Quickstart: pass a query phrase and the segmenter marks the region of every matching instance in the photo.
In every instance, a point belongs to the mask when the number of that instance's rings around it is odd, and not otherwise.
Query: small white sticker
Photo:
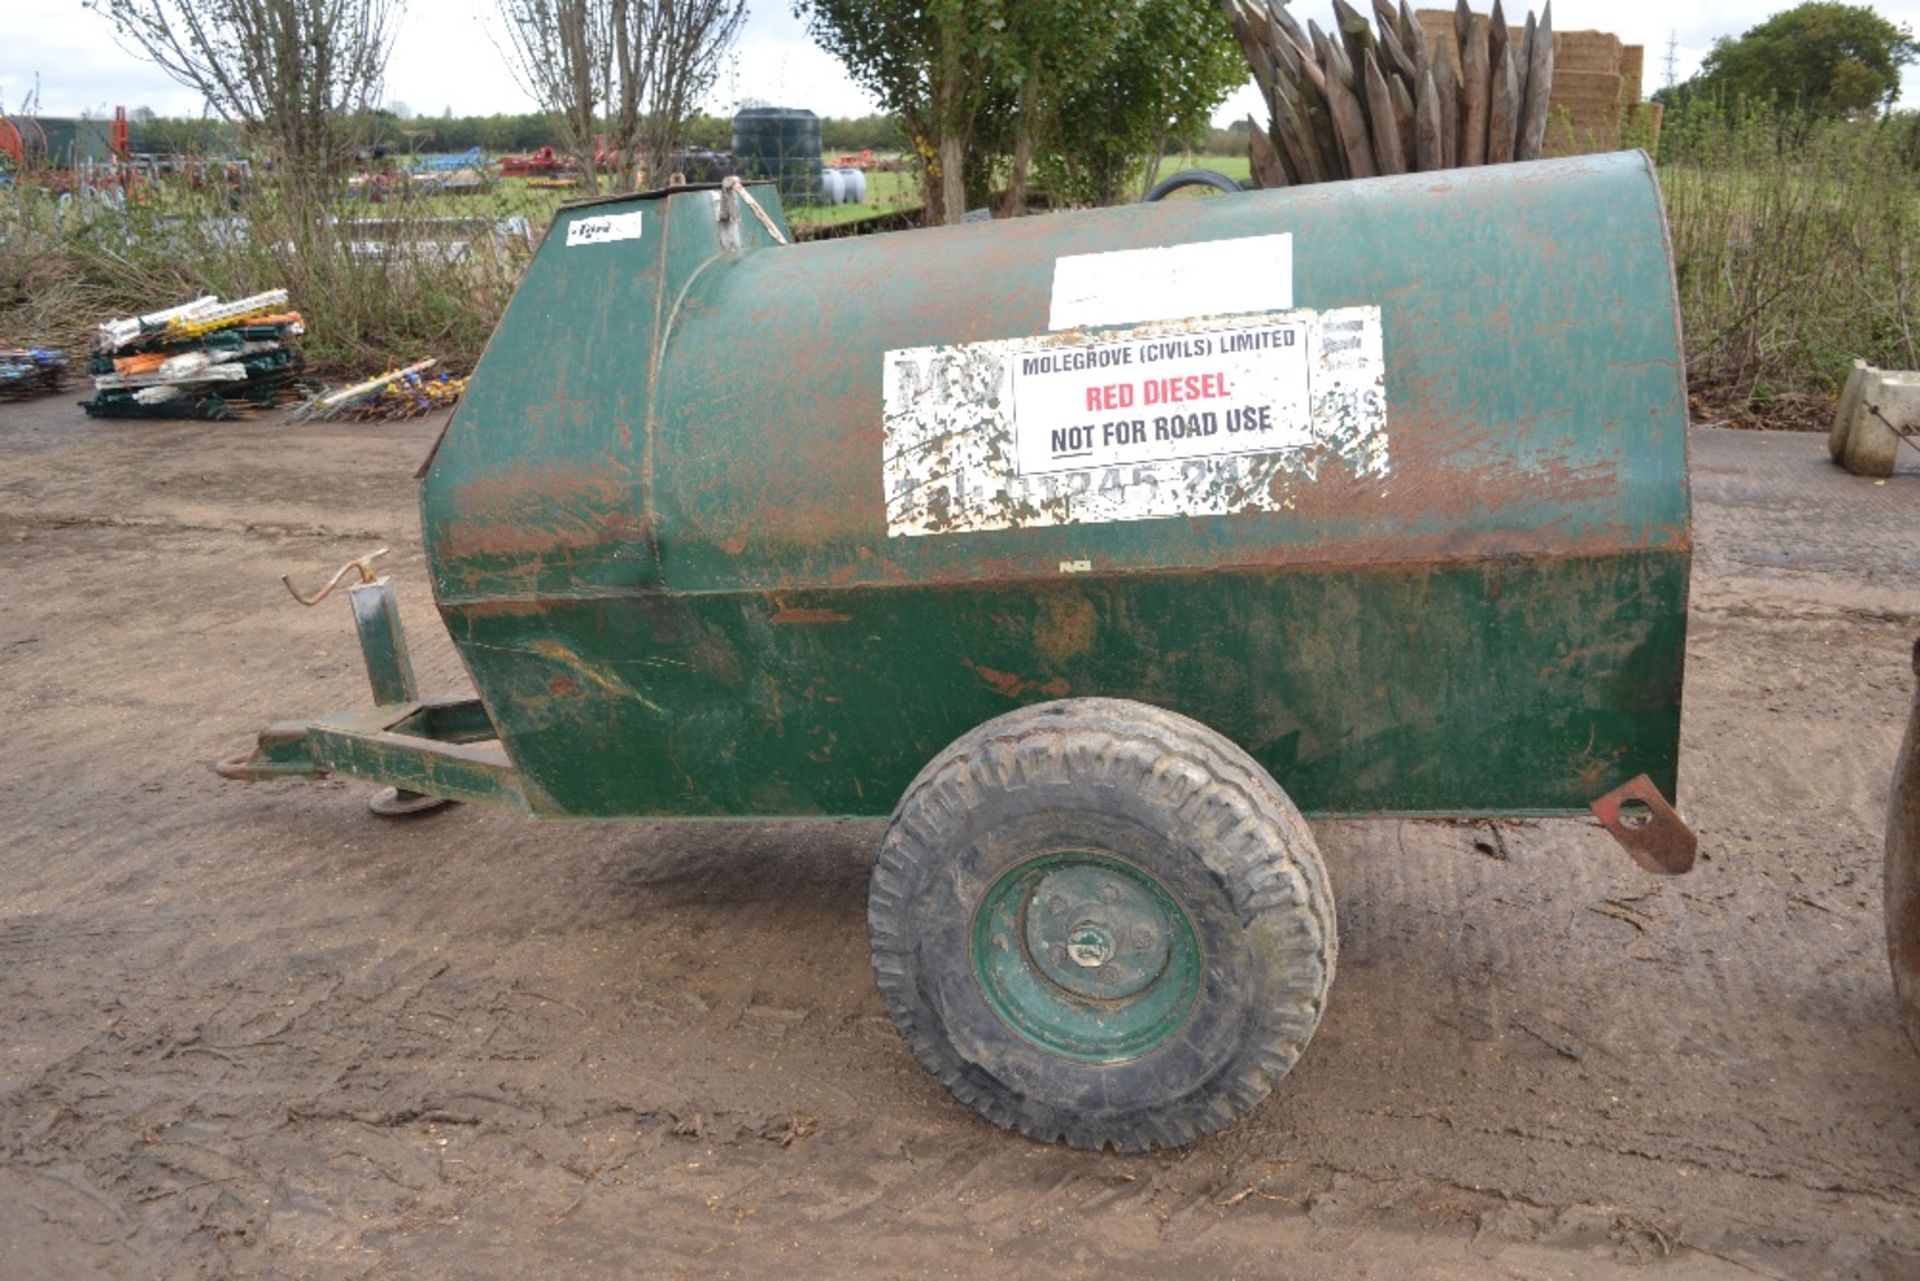
[[[566,243],[567,248],[641,238],[643,210],[634,210],[629,212],[605,214],[575,219],[568,225]]]
[[[1048,325],[1053,330],[1285,310],[1293,307],[1293,272],[1291,234],[1280,233],[1218,241],[1060,257],[1055,263]]]
[[[1087,523],[1280,511],[1330,468],[1356,479],[1378,480],[1389,474],[1384,355],[1380,309],[1359,307],[1151,325],[1095,335],[1077,333],[888,351],[883,368],[884,478],[889,536],[912,536]]]

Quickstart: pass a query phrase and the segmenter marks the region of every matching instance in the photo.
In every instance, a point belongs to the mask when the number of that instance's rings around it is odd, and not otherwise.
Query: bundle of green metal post
[[[1310,20],[1303,28],[1287,9],[1287,0],[1223,0],[1272,116],[1266,131],[1255,124],[1250,140],[1254,179],[1265,188],[1541,158],[1545,138],[1554,64],[1550,4],[1517,33],[1509,29],[1500,0],[1484,18],[1458,0],[1451,29],[1430,40],[1406,1],[1374,0],[1375,24],[1343,0],[1333,0],[1336,31],[1331,37]]]
[[[122,417],[227,419],[286,400],[301,369],[301,357],[292,344],[305,330],[300,314],[287,310],[288,292],[280,288],[225,303],[211,295],[153,313],[108,321],[99,326],[89,367],[96,394],[82,405],[91,417]]]

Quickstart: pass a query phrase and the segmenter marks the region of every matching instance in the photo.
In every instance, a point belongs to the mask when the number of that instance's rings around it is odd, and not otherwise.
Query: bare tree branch
[[[747,0],[498,0],[508,39],[503,51],[525,90],[558,118],[567,145],[582,157],[590,187],[597,189],[596,156],[602,123],[615,191],[632,190],[636,166],[661,176],[694,108],[716,80],[722,59],[744,24]]]
[[[628,16],[626,25],[618,30],[623,72],[616,135],[624,157],[633,151],[649,173],[664,177],[672,151],[680,144],[686,123],[719,74],[723,58],[740,31],[747,13],[746,0],[613,0]]]
[[[589,190],[598,191],[595,157],[596,125],[611,88],[611,4],[617,0],[499,0],[499,12],[506,29],[505,53],[508,64],[526,92],[557,118],[566,147],[581,157]]]
[[[181,84],[200,93],[214,112],[273,147],[278,161],[294,174],[308,178],[336,173],[351,153],[353,123],[379,101],[387,59],[403,0],[88,0],[89,5],[110,19],[121,42]]]

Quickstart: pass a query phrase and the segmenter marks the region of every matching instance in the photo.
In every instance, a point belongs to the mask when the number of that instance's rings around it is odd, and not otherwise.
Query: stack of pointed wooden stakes
[[[1270,130],[1255,124],[1250,139],[1253,176],[1260,187],[1275,187],[1540,158],[1546,134],[1555,55],[1549,3],[1537,22],[1530,11],[1521,35],[1510,34],[1500,0],[1494,0],[1490,18],[1477,17],[1463,0],[1458,0],[1453,29],[1430,46],[1409,5],[1372,0],[1378,29],[1344,0],[1332,0],[1337,31],[1331,38],[1310,20],[1303,29],[1281,0],[1223,0],[1272,115]]]

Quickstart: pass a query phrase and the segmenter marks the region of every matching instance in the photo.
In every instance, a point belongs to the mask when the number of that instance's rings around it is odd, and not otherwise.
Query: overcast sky
[[[0,0],[0,97],[7,112],[16,111],[38,81],[41,115],[66,115],[147,106],[165,115],[195,115],[202,110],[197,97],[116,45],[108,21],[76,0]],[[530,111],[533,106],[509,74],[487,32],[499,26],[491,0],[409,0],[387,75],[387,101],[421,115]],[[834,59],[817,49],[785,0],[756,2],[728,69],[712,92],[707,108],[724,115],[748,98],[834,116],[865,114],[875,108]],[[1650,93],[1664,84],[1669,33],[1677,39],[1673,69],[1680,80],[1692,74],[1715,37],[1742,32],[1790,4],[1790,0],[1710,0],[1684,5],[1667,0],[1560,0],[1553,9],[1556,29],[1604,29],[1647,47],[1645,91]],[[1876,5],[1887,18],[1920,30],[1920,0]],[[1260,110],[1258,94],[1249,88],[1222,107],[1220,122]],[[1327,0],[1294,0],[1294,13],[1331,25]],[[1920,70],[1908,69],[1902,105],[1920,107]],[[1509,15],[1524,13],[1525,0],[1514,0]],[[1492,0],[1471,0],[1482,11]]]

